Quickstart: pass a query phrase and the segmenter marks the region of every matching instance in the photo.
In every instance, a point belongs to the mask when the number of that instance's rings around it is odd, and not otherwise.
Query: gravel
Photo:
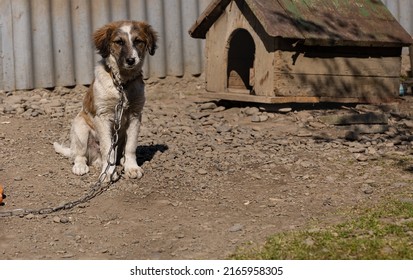
[[[127,180],[123,178],[98,197],[69,211],[62,211],[53,216],[28,215],[25,219],[5,219],[1,226],[8,243],[0,243],[0,257],[23,259],[101,259],[140,259],[225,258],[239,246],[251,241],[261,243],[273,232],[304,228],[314,223],[336,223],[349,217],[340,216],[340,209],[349,209],[388,198],[406,197],[411,192],[412,108],[410,99],[386,112],[389,129],[382,133],[357,134],[357,137],[349,137],[352,126],[334,126],[322,122],[321,117],[325,115],[355,113],[347,107],[335,107],[316,109],[312,106],[265,110],[258,104],[221,103],[202,98],[198,79],[172,81],[168,79],[147,82],[148,99],[144,109],[137,157],[146,174],[139,180]],[[1,206],[0,211],[24,207],[30,208],[47,207],[75,199],[87,192],[97,179],[98,171],[93,168],[90,174],[80,177],[72,175],[70,161],[55,154],[51,142],[68,142],[71,121],[81,107],[83,95],[88,87],[78,86],[74,88],[60,88],[0,93],[0,183],[6,186],[5,206]],[[356,109],[381,111],[379,105]]]

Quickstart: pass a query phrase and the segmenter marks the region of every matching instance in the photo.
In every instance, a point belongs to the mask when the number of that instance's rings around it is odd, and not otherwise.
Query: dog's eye
[[[134,40],[134,43],[135,45],[144,44],[144,41],[141,40],[137,38]]]
[[[119,45],[122,46],[125,44],[123,40],[119,39],[117,40],[116,40],[113,42]]]

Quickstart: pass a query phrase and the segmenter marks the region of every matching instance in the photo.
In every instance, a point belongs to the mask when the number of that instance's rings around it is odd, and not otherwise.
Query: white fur
[[[131,58],[134,58],[135,60],[135,65],[139,63],[140,62],[140,58],[137,51],[133,46],[133,40],[131,30],[132,30],[132,26],[133,25],[129,24],[121,27],[120,29],[128,35],[129,44],[127,45],[131,46],[132,50],[132,54]]]

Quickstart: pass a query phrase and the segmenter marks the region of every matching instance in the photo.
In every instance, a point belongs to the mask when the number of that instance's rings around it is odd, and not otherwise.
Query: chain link
[[[114,122],[113,126],[114,130],[111,141],[111,145],[107,157],[107,164],[105,170],[100,175],[97,181],[85,195],[75,200],[67,202],[57,206],[38,209],[24,209],[22,208],[5,211],[0,212],[0,218],[5,217],[23,217],[30,214],[35,215],[42,215],[49,214],[63,210],[68,210],[73,208],[80,204],[86,203],[101,194],[108,189],[113,182],[111,177],[107,183],[106,178],[113,175],[108,173],[110,167],[116,165],[116,148],[118,144],[119,135],[119,131],[121,128],[123,112],[126,100],[126,94],[121,83],[114,81],[117,89],[120,94],[120,98],[115,107]],[[110,160],[112,153],[114,153],[114,163]]]

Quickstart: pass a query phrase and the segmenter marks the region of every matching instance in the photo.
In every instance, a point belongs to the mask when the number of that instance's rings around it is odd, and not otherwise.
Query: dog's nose
[[[135,63],[135,58],[127,58],[126,61],[129,66],[136,64]]]

